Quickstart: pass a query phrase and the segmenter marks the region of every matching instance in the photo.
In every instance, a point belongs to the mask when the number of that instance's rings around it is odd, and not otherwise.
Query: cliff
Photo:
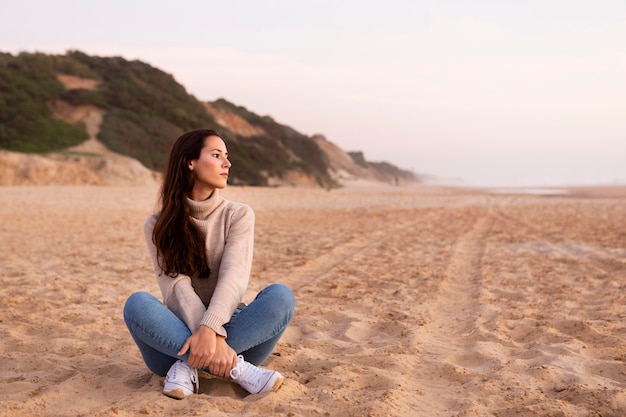
[[[64,55],[51,55],[22,53],[16,56],[0,53],[0,185],[37,184],[147,184],[157,180],[173,141],[185,131],[197,128],[217,129],[226,137],[234,167],[230,180],[232,184],[273,186],[294,185],[331,188],[341,186],[342,182],[357,179],[381,181],[417,181],[415,174],[384,163],[359,162],[320,135],[309,137],[266,116],[261,116],[223,99],[203,103],[191,95],[170,75],[141,61],[128,61],[119,57],[93,57],[74,50]]]

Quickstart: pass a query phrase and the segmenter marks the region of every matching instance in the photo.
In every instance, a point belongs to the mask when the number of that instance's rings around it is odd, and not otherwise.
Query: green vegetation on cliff
[[[51,57],[41,54],[21,54],[16,57],[0,52],[0,148],[21,152],[48,152],[63,149],[80,143],[88,138],[87,132],[79,127],[54,118],[48,104],[53,99],[64,92],[64,86],[55,78],[55,72],[60,68],[65,68],[56,57]]]

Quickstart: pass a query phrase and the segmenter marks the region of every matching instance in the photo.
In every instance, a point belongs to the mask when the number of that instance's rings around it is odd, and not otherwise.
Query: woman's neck
[[[215,189],[211,188],[203,188],[197,189],[199,188],[194,187],[191,192],[189,196],[190,199],[196,201],[202,201],[206,200],[211,196]]]

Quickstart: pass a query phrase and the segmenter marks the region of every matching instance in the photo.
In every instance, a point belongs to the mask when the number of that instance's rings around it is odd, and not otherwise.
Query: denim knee
[[[145,306],[155,300],[155,297],[151,294],[147,292],[136,292],[129,296],[124,306],[123,312],[124,318],[127,323],[130,318],[135,316],[145,311]]]
[[[276,284],[272,284],[260,292],[265,294],[271,297],[272,305],[283,312],[287,316],[287,320],[291,320],[295,309],[295,297],[290,288],[283,284]]]

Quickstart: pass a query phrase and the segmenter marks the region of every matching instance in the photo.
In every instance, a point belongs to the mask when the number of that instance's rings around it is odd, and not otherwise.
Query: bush
[[[49,70],[53,65],[43,54],[20,54],[17,58],[3,53],[0,62],[0,126],[0,148],[21,152],[47,152],[59,150],[71,146],[77,145],[88,138],[87,132],[82,128],[54,118],[47,103],[64,90],[63,87]]]

